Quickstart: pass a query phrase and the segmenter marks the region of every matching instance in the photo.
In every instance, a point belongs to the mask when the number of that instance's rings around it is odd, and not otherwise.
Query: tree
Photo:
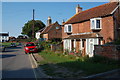
[[[31,39],[32,35],[33,27],[32,29],[33,25],[33,20],[31,20],[29,21],[26,23],[25,23],[23,28],[22,29],[21,35],[22,34],[29,36]],[[42,21],[38,20],[34,20],[34,35],[35,33],[36,32],[41,29],[45,27],[45,25]]]

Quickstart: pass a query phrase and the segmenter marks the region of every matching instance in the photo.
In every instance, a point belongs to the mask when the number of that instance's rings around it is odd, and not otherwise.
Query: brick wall
[[[119,60],[120,60],[120,45],[95,45],[95,55],[99,55],[107,57],[112,59]]]
[[[100,33],[103,37],[103,40],[106,42],[104,43],[110,42],[114,40],[114,30],[113,17],[111,16],[106,17],[102,18],[102,28],[100,32]]]
[[[60,25],[56,23],[56,24],[52,26],[53,27],[49,30],[48,35],[48,37],[49,39],[60,38],[61,40],[62,36],[62,29]],[[56,27],[59,27],[59,29],[56,29]]]

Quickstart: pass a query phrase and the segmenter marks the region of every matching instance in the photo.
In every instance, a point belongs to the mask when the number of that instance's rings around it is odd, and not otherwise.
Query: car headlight
[[[25,49],[28,50],[27,46]]]

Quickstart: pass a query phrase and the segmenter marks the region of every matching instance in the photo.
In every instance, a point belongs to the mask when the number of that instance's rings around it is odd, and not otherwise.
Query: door
[[[94,46],[94,42],[93,39],[89,39],[89,57],[93,57]]]

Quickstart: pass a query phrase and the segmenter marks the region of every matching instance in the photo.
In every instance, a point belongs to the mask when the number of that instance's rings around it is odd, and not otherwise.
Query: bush
[[[119,61],[117,61],[112,59],[106,58],[108,57],[99,56],[95,56],[91,58],[89,58],[87,59],[86,57],[86,61],[89,62],[98,63],[109,64],[118,64]]]
[[[120,40],[119,38],[116,42],[115,40],[115,43],[116,45],[120,45]]]

